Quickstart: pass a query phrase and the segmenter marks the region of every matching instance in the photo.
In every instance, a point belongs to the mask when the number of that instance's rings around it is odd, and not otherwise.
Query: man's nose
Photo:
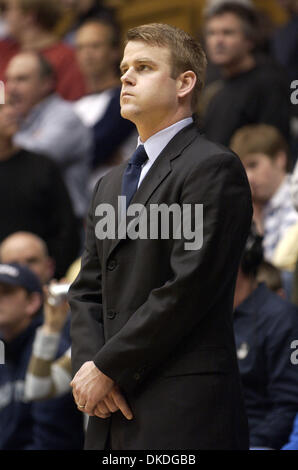
[[[129,69],[121,76],[121,80],[122,84],[127,84],[134,85],[136,82],[133,72],[131,69]]]

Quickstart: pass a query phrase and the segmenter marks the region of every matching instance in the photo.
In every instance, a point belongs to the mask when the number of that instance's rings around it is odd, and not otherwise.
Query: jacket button
[[[116,268],[117,264],[116,260],[114,259],[110,260],[109,259],[107,266],[108,270],[112,271]]]
[[[110,309],[107,313],[107,318],[110,319],[114,319],[116,315],[116,312],[111,310]]]
[[[134,378],[137,382],[141,377],[139,373],[135,373],[134,376]]]

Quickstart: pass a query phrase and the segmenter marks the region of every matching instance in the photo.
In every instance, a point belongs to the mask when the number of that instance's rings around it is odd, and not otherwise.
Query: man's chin
[[[125,119],[127,119],[133,122],[134,122],[134,117],[135,119],[136,114],[135,110],[130,107],[131,106],[124,105],[122,106],[121,107],[121,116]]]
[[[217,66],[218,67],[224,67],[229,65],[230,61],[224,58],[220,58],[222,59],[214,59],[216,60],[212,61],[213,65]]]

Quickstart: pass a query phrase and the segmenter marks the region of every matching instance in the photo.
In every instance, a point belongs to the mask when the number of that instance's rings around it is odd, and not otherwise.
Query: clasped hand
[[[130,421],[133,417],[132,413],[126,401],[119,388],[112,379],[101,372],[95,365],[93,361],[88,361],[83,364],[70,383],[73,390],[73,395],[76,403],[79,410],[86,413],[90,416],[96,416],[100,418],[108,418],[113,413],[120,410],[125,417]]]

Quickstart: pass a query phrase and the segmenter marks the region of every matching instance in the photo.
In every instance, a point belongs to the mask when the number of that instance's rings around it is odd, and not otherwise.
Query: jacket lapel
[[[183,129],[177,134],[173,138],[162,151],[146,175],[139,188],[134,195],[131,201],[130,205],[135,204],[140,204],[145,207],[149,199],[154,192],[166,179],[172,170],[171,161],[180,156],[183,151],[198,135],[198,130],[196,124],[192,124]],[[116,237],[110,244],[108,255],[109,256],[122,239]],[[118,216],[117,218],[117,224],[116,233],[121,233],[127,228],[123,226],[126,219],[120,220],[120,227]],[[125,166],[122,174],[122,176],[126,168]],[[138,217],[138,220],[141,216],[141,212]],[[121,194],[119,192],[116,197]],[[133,218],[137,221],[136,217]]]

